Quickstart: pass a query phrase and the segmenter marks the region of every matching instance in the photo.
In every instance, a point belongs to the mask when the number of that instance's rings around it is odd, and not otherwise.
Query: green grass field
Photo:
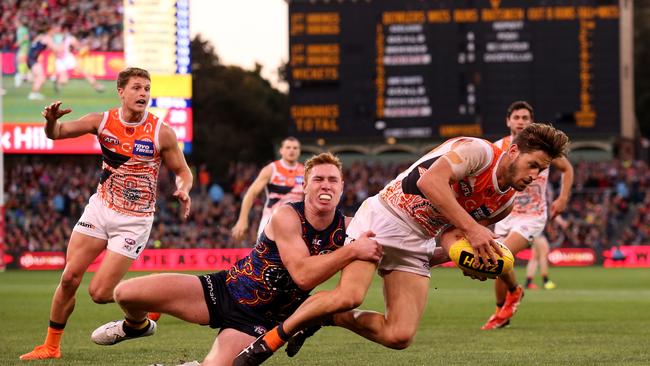
[[[432,275],[429,302],[414,345],[403,351],[388,350],[342,329],[328,328],[321,331],[307,343],[299,355],[290,360],[282,351],[269,361],[269,365],[576,365],[650,365],[650,271],[646,269],[607,269],[595,268],[552,268],[552,277],[559,289],[528,291],[517,314],[509,328],[488,332],[478,330],[493,309],[492,284],[469,280],[456,269],[434,269]],[[96,346],[88,339],[93,329],[107,321],[120,318],[121,314],[115,304],[99,305],[92,303],[87,293],[90,276],[86,277],[79,292],[75,312],[69,322],[62,345],[63,356],[60,360],[31,362],[35,365],[148,365],[154,363],[175,365],[181,360],[201,360],[211,345],[216,331],[168,317],[160,319],[158,334],[152,337],[125,342],[109,347]],[[0,319],[5,329],[0,334],[0,365],[26,364],[18,361],[18,356],[43,341],[48,320],[49,303],[60,272],[31,272],[9,271],[0,275]],[[370,290],[363,308],[382,310],[383,302],[380,283],[378,279]],[[331,287],[336,283],[331,281],[324,286]]]
[[[64,118],[66,120],[75,119],[92,112],[100,112],[119,105],[119,99],[116,94],[115,81],[100,81],[105,87],[105,93],[96,93],[84,79],[72,79],[61,90],[58,94],[54,92],[53,82],[49,80],[42,86],[41,93],[45,96],[45,100],[28,100],[27,96],[31,90],[31,82],[24,83],[20,88],[14,88],[14,76],[4,76],[2,86],[7,91],[3,98],[3,114],[5,123],[26,122],[38,122],[42,121],[41,113],[45,105],[57,100],[63,101],[63,106],[74,109],[72,113]]]

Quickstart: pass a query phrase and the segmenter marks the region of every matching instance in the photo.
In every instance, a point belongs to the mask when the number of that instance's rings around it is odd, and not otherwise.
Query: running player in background
[[[412,343],[425,308],[429,289],[430,267],[435,256],[436,237],[455,227],[468,239],[480,261],[496,263],[495,253],[502,254],[495,240],[496,235],[485,226],[497,222],[508,215],[512,207],[515,191],[521,191],[546,169],[553,158],[564,154],[568,140],[565,134],[549,126],[534,124],[522,132],[507,150],[502,151],[496,146],[480,138],[461,137],[448,140],[421,158],[387,185],[379,194],[365,200],[355,215],[347,230],[348,243],[368,231],[375,234],[374,239],[382,246],[384,254],[378,266],[383,282],[385,314],[371,311],[353,310],[363,302],[378,264],[356,260],[343,269],[340,281],[334,290],[317,292],[309,298],[285,321],[258,339],[238,355],[233,365],[257,365],[263,362],[293,336],[304,329],[326,323],[347,328],[370,340],[394,349],[404,349]]]
[[[92,74],[86,72],[78,62],[76,55],[72,52],[86,52],[88,48],[82,48],[78,39],[70,33],[68,25],[62,28],[62,32],[57,32],[52,36],[54,45],[55,61],[55,91],[59,91],[62,86],[68,83],[69,79],[69,71],[75,71],[82,75],[95,91],[100,92],[104,92],[104,87],[96,80]]]
[[[514,206],[511,215],[496,224],[495,231],[514,255],[524,249],[531,243],[535,244],[535,238],[543,237],[543,233],[549,214],[552,219],[566,209],[573,180],[573,168],[565,155],[552,160],[551,165],[558,169],[562,172],[561,190],[557,199],[551,205],[549,213],[547,208],[547,196],[548,170],[544,170],[525,190],[516,194]],[[515,313],[524,295],[523,289],[518,283],[514,271],[498,276],[495,282],[496,310],[481,329],[488,330],[507,326]],[[507,149],[516,138],[518,134],[533,123],[534,114],[532,106],[524,101],[516,101],[508,107],[506,118],[506,123],[510,130],[510,135],[494,143],[502,149]],[[548,245],[546,238],[542,238],[546,245],[548,253]]]
[[[14,87],[19,88],[24,81],[28,80],[29,74],[29,68],[27,64],[27,59],[30,47],[30,40],[29,29],[27,28],[25,19],[21,15],[16,16],[15,23],[16,30],[15,39],[16,37],[15,45],[17,49],[16,56],[16,72],[14,82]]]
[[[97,135],[103,154],[102,172],[96,193],[90,197],[89,202],[74,229],[68,245],[65,268],[52,300],[46,340],[32,351],[19,357],[23,360],[61,358],[60,344],[64,328],[75,306],[75,295],[88,266],[107,248],[106,255],[90,283],[89,292],[93,301],[101,304],[113,302],[113,290],[128,270],[131,264],[143,251],[147,242],[153,221],[159,167],[163,162],[176,176],[176,190],[173,195],[181,202],[184,219],[189,215],[191,201],[189,195],[192,184],[192,174],[178,145],[174,131],[147,110],[150,97],[150,77],[148,71],[137,68],[128,68],[118,73],[117,90],[122,106],[102,113],[91,113],[71,122],[59,123],[58,119],[72,111],[60,108],[61,102],[55,102],[46,107],[42,115],[46,118],[45,133],[51,139],[73,138],[90,133]]]
[[[54,46],[52,39],[52,35],[60,29],[55,25],[51,27],[46,32],[45,29],[49,26],[45,25],[42,32],[37,35],[32,41],[29,48],[27,58],[27,66],[31,72],[32,82],[32,87],[31,91],[28,95],[28,100],[42,100],[46,97],[39,92],[46,80],[46,75],[43,66],[39,60],[41,53],[48,49],[52,50]]]
[[[285,203],[303,200],[303,184],[304,166],[298,160],[300,153],[300,143],[295,137],[287,137],[281,142],[280,153],[281,159],[272,162],[265,166],[244,195],[238,219],[232,230],[234,240],[242,240],[248,231],[249,223],[249,214],[256,197],[264,190],[266,194],[266,199],[261,220],[257,232],[257,238],[262,233],[272,214],[274,209]]]
[[[151,335],[155,330],[155,323],[151,327],[146,317],[147,311],[157,311],[173,315],[188,322],[221,328],[212,348],[201,365],[231,365],[235,356],[243,347],[290,315],[308,296],[312,289],[332,276],[346,265],[355,260],[379,261],[382,249],[365,233],[355,243],[344,247],[346,222],[350,221],[337,208],[343,188],[341,165],[339,159],[329,153],[322,153],[306,161],[305,201],[288,203],[277,208],[250,254],[225,271],[198,276],[185,274],[156,274],[128,280],[117,286],[114,297],[125,313],[125,320],[110,322],[96,329],[91,337],[96,344],[111,345],[124,340]],[[141,330],[133,329],[133,325],[148,324]]]

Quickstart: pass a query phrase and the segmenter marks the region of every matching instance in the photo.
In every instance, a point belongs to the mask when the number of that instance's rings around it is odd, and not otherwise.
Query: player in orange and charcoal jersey
[[[304,166],[297,161],[300,155],[300,143],[295,137],[287,137],[282,141],[280,151],[281,159],[271,162],[263,168],[244,196],[238,220],[232,230],[234,240],[241,240],[246,234],[249,224],[249,214],[255,198],[264,190],[266,194],[266,199],[261,220],[256,234],[259,237],[275,209],[288,202],[303,201],[303,186]]]
[[[371,283],[376,264],[367,262],[355,261],[344,268],[338,285],[334,290],[318,292],[306,300],[289,318],[244,349],[235,360],[234,365],[256,365],[261,363],[299,331],[325,322],[349,329],[368,339],[394,349],[407,348],[412,341],[425,307],[429,288],[430,267],[436,245],[436,236],[453,227],[466,236],[480,259],[485,262],[496,260],[495,252],[501,254],[492,232],[484,226],[499,221],[510,212],[515,190],[524,190],[550,163],[553,158],[564,154],[568,140],[565,134],[549,126],[534,124],[525,129],[505,151],[482,139],[467,137],[461,137],[449,140],[420,159],[386,186],[378,195],[368,198],[358,210],[346,232],[350,242],[366,231],[372,231],[385,253],[378,266],[383,279],[386,314],[368,311],[353,310],[361,304]],[[439,243],[444,247],[446,238]]]
[[[495,233],[501,237],[505,245],[515,254],[527,247],[530,243],[541,248],[548,245],[543,233],[549,213],[547,208],[546,195],[548,176],[548,170],[544,170],[524,191],[516,193],[513,210],[508,217],[496,224]],[[514,271],[501,275],[495,280],[496,311],[481,329],[486,330],[501,328],[509,324],[511,318],[515,313],[524,294],[522,287],[518,285]],[[528,102],[518,101],[509,106],[506,117],[506,123],[510,130],[510,135],[494,143],[502,149],[507,149],[518,134],[533,122],[533,108]],[[567,158],[563,156],[552,160],[551,164],[562,172],[563,177],[560,195],[552,204],[550,208],[550,216],[555,217],[566,208],[573,179],[573,169]]]
[[[75,295],[85,271],[104,249],[108,249],[104,258],[90,284],[89,293],[96,303],[113,303],[113,290],[128,270],[131,264],[142,252],[147,242],[153,221],[159,167],[162,162],[176,175],[176,190],[173,195],[181,202],[183,217],[188,218],[191,203],[189,194],[192,184],[192,175],[176,140],[175,134],[172,129],[147,111],[150,95],[150,77],[148,71],[137,68],[127,68],[118,74],[117,91],[121,101],[121,107],[101,113],[88,114],[74,121],[59,124],[58,119],[72,111],[60,108],[61,102],[52,103],[44,109],[46,135],[52,139],[72,138],[91,133],[97,135],[103,154],[102,173],[96,194],[91,196],[82,216],[76,224],[68,245],[65,267],[52,301],[46,341],[27,354],[20,356],[21,360],[57,358],[61,356],[60,343],[64,327],[75,306]],[[129,324],[133,333],[155,330],[155,323],[146,320]]]

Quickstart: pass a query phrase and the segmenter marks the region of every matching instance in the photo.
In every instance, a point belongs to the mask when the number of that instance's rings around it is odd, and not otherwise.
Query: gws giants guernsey
[[[162,122],[154,115],[146,111],[139,122],[124,122],[121,116],[121,109],[112,109],[104,113],[103,119],[98,129],[98,139],[101,146],[103,158],[101,179],[97,189],[98,196],[107,207],[121,213],[134,216],[149,216],[154,214],[157,189],[157,178],[161,162],[160,149],[158,138]]]
[[[445,158],[451,166],[455,183],[451,186],[460,205],[477,221],[493,217],[497,215],[512,204],[515,191],[511,187],[504,191],[500,190],[497,182],[496,169],[499,161],[502,157],[502,151],[494,145],[483,139],[466,137],[459,137],[445,142],[421,158],[387,185],[380,193],[380,197],[384,200],[396,215],[416,230],[429,237],[436,237],[451,224],[424,195],[419,189],[416,184],[419,179],[431,166],[438,158]]]

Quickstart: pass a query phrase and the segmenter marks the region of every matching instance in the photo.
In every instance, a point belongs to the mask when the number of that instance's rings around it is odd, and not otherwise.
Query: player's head
[[[150,97],[151,79],[148,71],[140,68],[131,67],[121,71],[118,75],[117,82],[117,86],[118,94],[122,102],[122,107],[137,113],[143,113],[148,105]]]
[[[523,190],[544,170],[548,168],[552,160],[561,157],[566,156],[568,149],[569,139],[565,133],[547,124],[536,123],[532,123],[518,134],[513,140],[507,152],[507,157],[508,165],[505,178],[508,185],[519,191]]]
[[[301,152],[300,147],[300,142],[294,137],[287,137],[281,141],[281,145],[279,151],[281,158],[287,162],[292,164],[297,161],[299,157]]]
[[[338,205],[343,189],[342,163],[337,157],[330,153],[326,152],[312,157],[305,162],[304,182],[303,185],[305,196],[305,204],[315,208],[318,211],[325,211],[334,210]]]
[[[512,135],[516,135],[520,133],[525,128],[533,122],[534,113],[532,106],[528,102],[524,101],[516,101],[509,106],[507,110],[506,123]]]

